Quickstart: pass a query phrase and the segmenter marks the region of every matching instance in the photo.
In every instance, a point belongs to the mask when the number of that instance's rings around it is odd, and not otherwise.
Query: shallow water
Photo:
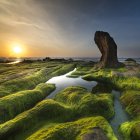
[[[93,87],[97,85],[97,82],[93,81],[86,81],[81,78],[82,77],[75,78],[71,78],[66,76],[71,75],[72,72],[76,71],[76,67],[74,70],[66,74],[61,76],[57,76],[52,78],[45,83],[50,83],[55,84],[56,88],[57,89],[48,96],[46,97],[48,98],[52,98],[59,92],[67,87],[72,86],[81,86],[87,88],[88,91],[91,91]]]
[[[114,132],[116,135],[118,139],[118,140],[122,140],[120,133],[119,134],[118,129],[120,125],[121,124],[129,120],[129,118],[127,114],[124,109],[123,110],[119,97],[120,99],[120,92],[118,91],[113,90],[112,93],[114,96],[114,103],[115,115],[111,121],[110,120],[110,125],[111,125],[114,131]]]
[[[21,60],[17,60],[12,62],[6,63],[9,64],[16,64],[21,62]]]

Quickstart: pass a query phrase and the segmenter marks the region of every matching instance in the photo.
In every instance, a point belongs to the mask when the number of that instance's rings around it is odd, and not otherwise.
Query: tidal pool
[[[80,86],[84,87],[89,91],[91,92],[92,88],[98,84],[96,81],[88,81],[84,80],[80,77],[76,78],[67,77],[69,74],[70,76],[72,72],[76,71],[76,67],[74,70],[66,74],[61,76],[57,76],[52,78],[45,83],[48,83],[55,84],[56,88],[56,90],[54,91],[48,96],[45,98],[52,98],[59,92],[67,87],[72,86]],[[114,105],[115,113],[114,117],[109,121],[111,122],[109,122],[111,126],[114,131],[115,135],[117,136],[118,140],[122,140],[121,136],[118,131],[119,126],[124,122],[128,121],[129,120],[128,116],[125,111],[122,107],[121,103],[119,97],[120,99],[120,92],[118,91],[112,90],[112,94],[114,95]]]
[[[76,71],[76,67],[74,70],[64,75],[58,76],[52,78],[45,83],[48,83],[55,84],[56,88],[57,89],[48,96],[46,97],[48,98],[52,98],[59,92],[67,87],[72,86],[80,86],[84,87],[89,91],[91,92],[92,88],[97,85],[97,82],[93,81],[86,81],[81,78],[82,77],[74,78],[66,77],[69,75],[75,71]]]

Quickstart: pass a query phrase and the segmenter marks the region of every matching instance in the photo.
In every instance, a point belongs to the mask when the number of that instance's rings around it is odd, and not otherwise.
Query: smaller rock
[[[135,62],[136,64],[136,60],[135,60],[131,58],[127,58],[125,61]]]
[[[93,130],[93,132],[83,135],[82,140],[108,140],[107,136],[104,134],[103,130],[99,127],[94,127]]]

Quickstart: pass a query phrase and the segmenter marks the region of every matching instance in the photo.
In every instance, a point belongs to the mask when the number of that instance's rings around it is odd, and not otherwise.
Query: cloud
[[[69,53],[72,55],[82,55],[89,56],[94,56],[99,55],[97,48],[94,43],[90,44],[90,42],[93,42],[94,32],[97,30],[104,30],[109,32],[116,39],[120,46],[124,46],[125,49],[129,41],[137,43],[135,44],[140,44],[138,37],[139,35],[139,28],[140,20],[138,19],[139,9],[139,1],[137,0],[135,2],[118,0],[117,1],[107,0],[0,0],[0,42],[11,42],[19,40],[28,45],[29,48],[33,49],[38,48],[37,51],[40,50],[44,55],[45,51],[51,50],[52,55],[54,49],[54,56],[56,55],[55,53],[58,52],[57,56],[60,55],[65,55]]]
[[[20,38],[29,42],[33,42],[42,44],[49,43],[53,40],[55,42],[57,42],[57,40],[59,45],[59,36],[57,30],[57,26],[52,22],[51,18],[46,12],[44,13],[43,9],[34,2],[34,0],[11,0],[13,1],[5,0],[1,0],[0,3],[0,11],[2,11],[0,14],[0,23],[4,34],[13,34],[13,36],[17,36],[17,38]]]

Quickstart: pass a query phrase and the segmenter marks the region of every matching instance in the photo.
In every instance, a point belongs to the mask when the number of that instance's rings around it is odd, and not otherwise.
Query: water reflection
[[[61,76],[57,76],[52,78],[45,83],[50,83],[55,84],[56,88],[56,90],[50,94],[47,98],[52,98],[59,92],[65,88],[71,86],[81,86],[87,88],[88,91],[91,91],[93,87],[97,85],[97,82],[93,81],[86,81],[81,78],[82,77],[74,78],[70,78],[66,76],[70,75],[72,72],[76,71],[76,67],[74,70],[66,74]]]
[[[22,60],[21,59],[17,59],[13,61],[6,64],[16,64],[22,62]]]

